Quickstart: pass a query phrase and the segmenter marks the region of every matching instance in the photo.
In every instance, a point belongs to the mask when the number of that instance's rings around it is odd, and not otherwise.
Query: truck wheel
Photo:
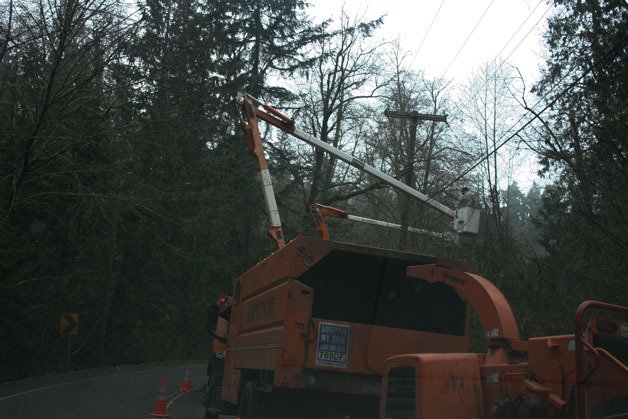
[[[238,414],[241,419],[259,419],[261,416],[259,410],[260,406],[259,399],[259,395],[252,382],[247,382],[244,387],[239,399],[238,406]]]

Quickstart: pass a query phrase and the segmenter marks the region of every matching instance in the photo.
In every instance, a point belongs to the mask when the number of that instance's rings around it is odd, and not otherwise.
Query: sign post
[[[71,351],[71,340],[72,336],[78,335],[78,313],[60,313],[59,323],[60,327],[60,334],[63,336],[67,336],[67,354],[66,367],[69,371],[70,367]]]

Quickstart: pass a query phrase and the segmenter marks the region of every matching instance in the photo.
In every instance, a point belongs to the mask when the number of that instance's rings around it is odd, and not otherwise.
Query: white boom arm
[[[455,215],[455,211],[436,201],[424,194],[399,181],[358,159],[296,128],[290,133],[296,137],[339,158],[347,163],[400,190],[412,196],[453,219]]]

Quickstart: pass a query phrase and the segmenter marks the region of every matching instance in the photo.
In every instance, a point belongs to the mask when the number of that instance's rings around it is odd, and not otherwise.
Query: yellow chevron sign
[[[78,335],[78,313],[60,313],[60,335],[66,335],[74,336]]]

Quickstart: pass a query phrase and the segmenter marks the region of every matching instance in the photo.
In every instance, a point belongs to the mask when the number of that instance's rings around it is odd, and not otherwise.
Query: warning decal
[[[345,368],[347,367],[347,362],[349,346],[350,326],[334,323],[320,322],[318,329],[317,350],[315,364],[318,365]]]

